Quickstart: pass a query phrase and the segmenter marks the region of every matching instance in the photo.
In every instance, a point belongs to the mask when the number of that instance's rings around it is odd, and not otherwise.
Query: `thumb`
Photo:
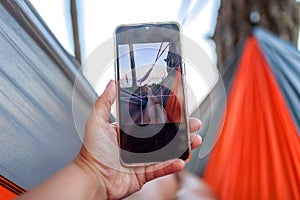
[[[145,168],[145,181],[147,182],[160,177],[179,172],[180,171],[184,168],[185,164],[185,162],[184,161],[180,159],[175,159],[177,160],[171,160],[157,164],[153,165],[151,165]]]
[[[116,96],[116,90],[115,81],[111,80],[107,85],[106,88],[102,94],[97,100],[95,104],[95,112],[97,116],[98,116],[105,121],[108,122],[112,104],[114,103]]]

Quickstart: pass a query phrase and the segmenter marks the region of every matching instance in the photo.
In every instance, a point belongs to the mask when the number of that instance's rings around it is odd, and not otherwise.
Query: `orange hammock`
[[[219,139],[212,153],[204,174],[204,178],[212,187],[218,195],[220,199],[237,199],[241,200],[246,199],[300,199],[300,142],[297,130],[276,81],[270,68],[261,51],[255,38],[251,36],[246,43],[228,99],[228,107],[224,126]]]
[[[182,89],[182,80],[181,67],[179,66],[175,76],[175,78],[176,79],[172,80],[173,84],[168,99],[165,109],[167,115],[170,122],[182,122],[183,120],[183,113],[182,104],[183,100]]]
[[[19,195],[20,195],[25,192],[25,190],[8,180],[2,176],[0,174],[0,199],[3,200],[10,200],[17,197]]]

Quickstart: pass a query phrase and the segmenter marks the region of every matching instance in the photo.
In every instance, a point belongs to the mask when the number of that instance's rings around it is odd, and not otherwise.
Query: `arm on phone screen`
[[[82,199],[119,199],[128,196],[141,189],[145,183],[154,179],[168,174],[175,173],[183,169],[185,165],[184,161],[178,159],[144,167],[133,167],[129,168],[125,167],[120,164],[116,127],[108,123],[111,106],[115,99],[115,81],[110,81],[102,95],[98,99],[95,104],[94,111],[90,116],[86,126],[84,143],[78,156],[68,165],[52,177],[20,197],[20,199]],[[190,119],[190,130],[193,132],[200,129],[201,123],[198,119]],[[195,134],[191,134],[192,148],[193,149],[201,145],[201,137]]]

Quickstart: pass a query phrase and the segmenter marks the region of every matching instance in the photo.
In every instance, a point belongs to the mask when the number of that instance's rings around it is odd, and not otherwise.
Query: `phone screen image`
[[[123,32],[126,36],[121,39],[121,42],[117,40],[116,50],[117,54],[117,68],[118,92],[119,136],[121,152],[120,154],[122,162],[129,164],[159,162],[176,158],[181,158],[185,161],[189,156],[189,151],[188,132],[186,115],[184,93],[184,85],[179,32],[172,30],[172,34],[165,34],[165,30],[158,29],[155,25],[150,32],[157,33],[146,39],[140,39],[135,36],[140,34],[144,35],[150,29],[134,30],[129,33]]]

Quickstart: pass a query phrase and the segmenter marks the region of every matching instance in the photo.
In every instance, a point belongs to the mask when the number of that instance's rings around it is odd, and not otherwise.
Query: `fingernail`
[[[177,159],[177,162],[180,163],[180,166],[181,164],[184,168],[185,164],[185,161],[181,159]]]

